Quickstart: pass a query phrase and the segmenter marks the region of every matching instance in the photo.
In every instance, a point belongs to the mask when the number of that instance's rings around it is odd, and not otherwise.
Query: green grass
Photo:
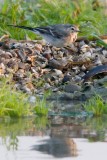
[[[27,98],[28,96],[25,94],[15,90],[16,89],[12,88],[12,86],[13,85],[9,84],[9,81],[5,80],[1,79],[3,80],[0,80],[0,117],[12,117],[10,118],[14,117],[16,118],[20,117],[24,117],[27,116],[31,114],[30,103],[28,103]]]
[[[28,99],[28,95],[25,94],[21,92],[17,91],[10,85],[10,81],[8,79],[8,81],[4,79],[5,80],[1,79],[3,80],[0,80],[0,117],[5,117],[16,118],[28,116],[33,115],[33,113],[39,116],[43,116],[47,117],[49,109],[50,109],[50,105],[48,105],[46,101],[46,97],[51,93],[48,91],[45,93],[44,98],[40,99],[41,98],[37,98],[36,102],[31,108],[31,106],[27,99]],[[88,112],[92,112],[94,115],[95,116],[101,116],[105,114],[107,114],[107,102],[104,101],[101,96],[97,95],[96,95],[93,97],[83,105],[85,110]]]
[[[43,98],[41,98],[37,97],[36,104],[34,108],[34,113],[38,116],[43,117],[47,117],[48,115],[48,113],[50,109],[51,107],[52,109],[52,105],[47,102],[46,99],[49,95],[51,95],[52,92],[50,90],[46,90],[44,93],[44,94]]]
[[[101,96],[97,95],[95,95],[95,96],[88,100],[88,102],[87,102],[83,105],[84,109],[88,112],[92,112],[94,116],[97,116],[95,117],[100,116],[101,116],[105,114],[107,114],[107,102],[104,101]]]
[[[35,114],[39,116],[47,116],[48,114],[49,106],[47,106],[47,103],[45,98],[42,99],[38,98],[36,102],[36,105],[34,109]]]
[[[11,78],[5,79],[6,78],[1,78],[0,81],[0,118],[5,118],[9,117],[10,118],[14,118],[27,117],[35,115],[35,114],[39,116],[47,116],[48,114],[49,108],[49,104],[47,108],[47,106],[46,97],[50,95],[50,91],[45,91],[43,98],[44,99],[41,99],[37,97],[36,103],[31,105],[29,101],[28,102],[29,97],[30,96],[20,91],[17,91],[13,86],[15,85],[12,82]]]
[[[36,103],[31,106],[30,102],[28,100],[29,95],[26,94],[21,92],[22,91],[18,91],[12,87],[15,85],[10,83],[12,83],[12,81],[13,80],[9,79],[8,80],[4,78],[5,79],[1,78],[3,79],[0,79],[0,117],[2,118],[7,117],[12,118],[27,117],[35,115],[35,114],[39,116],[47,116],[48,114],[49,106],[47,107],[46,97],[51,93],[48,91],[46,91],[43,97],[43,99],[37,98]]]
[[[14,24],[30,26],[36,27],[37,26],[43,26],[53,24],[62,23],[66,23],[77,24],[79,25],[81,30],[82,30],[82,35],[87,35],[88,37],[93,33],[97,35],[107,34],[107,26],[106,19],[107,21],[107,16],[104,15],[104,12],[102,7],[97,7],[97,9],[93,11],[93,3],[92,5],[93,0],[90,0],[85,3],[84,4],[84,0],[74,1],[76,0],[60,0],[62,1],[56,0],[52,0],[54,1],[48,0],[36,0],[36,2],[32,0],[30,3],[26,2],[22,0],[4,0],[4,2],[1,6],[0,15],[0,35],[7,34],[9,34],[12,38],[19,39],[24,39],[26,35],[27,36],[33,39],[35,39],[39,38],[34,34],[28,31],[21,29],[14,28],[6,26],[9,24]]]

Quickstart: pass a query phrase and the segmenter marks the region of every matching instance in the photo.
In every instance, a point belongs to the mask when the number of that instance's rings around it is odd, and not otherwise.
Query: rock
[[[64,91],[70,93],[74,93],[76,91],[80,91],[81,89],[81,87],[75,84],[70,83],[70,84],[65,85],[64,87]]]
[[[28,102],[32,103],[30,104],[35,104],[36,102],[36,97],[35,96],[31,96],[28,98]]]
[[[94,60],[94,64],[97,65],[102,65],[101,57],[100,57],[97,55],[96,55]]]
[[[22,90],[26,93],[30,95],[32,94],[32,93],[31,89],[25,86],[24,86],[20,89]]]
[[[18,63],[18,68],[21,69],[25,69],[25,64],[21,62]]]
[[[60,58],[62,58],[64,54],[64,52],[60,51],[58,51],[58,54]]]
[[[90,46],[89,46],[85,44],[82,46],[81,46],[80,50],[82,53],[86,53],[86,52],[90,51]]]
[[[20,58],[22,62],[25,62],[27,58],[25,54],[24,54],[22,50],[18,50],[17,53]]]
[[[3,63],[1,63],[0,66],[0,76],[4,74],[6,71],[6,69]]]
[[[42,50],[42,45],[41,44],[37,44],[36,42],[35,47],[35,49],[41,52]]]
[[[96,87],[101,86],[99,87],[104,86],[106,87],[107,83],[107,76],[104,76],[106,77],[96,80],[94,80],[94,86],[98,86]]]
[[[51,60],[52,59],[52,55],[49,53],[43,53],[43,55],[47,60]]]
[[[82,40],[81,42],[80,40],[79,47],[81,47],[85,45],[85,42]]]
[[[59,60],[51,59],[50,61],[49,59],[48,65],[53,68],[56,69],[62,70],[67,64],[67,60]]]
[[[86,59],[89,58],[93,57],[92,56],[92,53],[90,52],[85,52],[82,57]]]
[[[82,65],[81,69],[82,71],[86,71],[86,69],[85,65]]]
[[[55,76],[57,76],[61,78],[62,76],[63,78],[63,74],[61,70],[55,69],[54,70],[55,73],[52,74]]]
[[[57,100],[62,100],[60,101],[64,100],[63,101],[73,100],[73,94],[69,93],[61,93],[63,94],[55,95],[55,96]]]
[[[76,67],[72,67],[72,69],[77,75],[80,71],[80,70],[79,66],[74,66]]]
[[[51,88],[50,84],[49,83],[45,83],[44,88],[44,89],[48,89]]]
[[[72,78],[73,81],[79,83],[77,82],[81,82],[82,78],[80,76],[76,75],[76,76]]]
[[[83,93],[85,91],[94,91],[95,89],[92,84],[91,82],[87,82],[86,84],[85,82],[82,88]]]
[[[72,81],[72,77],[69,75],[65,75],[63,79],[62,78],[62,83],[66,83],[70,81],[71,79]]]
[[[102,50],[103,55],[107,58],[107,50]]]

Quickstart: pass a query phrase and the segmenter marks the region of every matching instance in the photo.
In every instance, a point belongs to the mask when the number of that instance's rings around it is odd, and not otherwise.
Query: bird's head
[[[80,31],[79,29],[78,26],[75,26],[73,25],[69,28],[70,32],[75,33],[81,32]]]

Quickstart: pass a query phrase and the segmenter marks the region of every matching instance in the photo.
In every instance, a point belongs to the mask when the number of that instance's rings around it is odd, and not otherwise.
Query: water
[[[106,160],[107,158],[107,119],[103,118],[89,119],[85,119],[81,121],[77,119],[69,119],[69,123],[53,124],[49,123],[46,118],[30,118],[32,119],[27,119],[13,120],[11,121],[7,119],[5,122],[1,121],[0,126],[0,160],[45,160],[43,159],[48,160],[49,159],[54,160],[54,159],[58,160],[62,159],[67,160],[88,160],[93,159],[102,160],[100,159]]]

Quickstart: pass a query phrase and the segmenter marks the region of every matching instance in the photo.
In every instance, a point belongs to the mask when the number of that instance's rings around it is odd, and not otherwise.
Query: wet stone
[[[68,84],[64,86],[64,91],[69,93],[73,93],[77,91],[80,91],[81,89],[81,87],[75,84],[69,83],[71,84]]]

